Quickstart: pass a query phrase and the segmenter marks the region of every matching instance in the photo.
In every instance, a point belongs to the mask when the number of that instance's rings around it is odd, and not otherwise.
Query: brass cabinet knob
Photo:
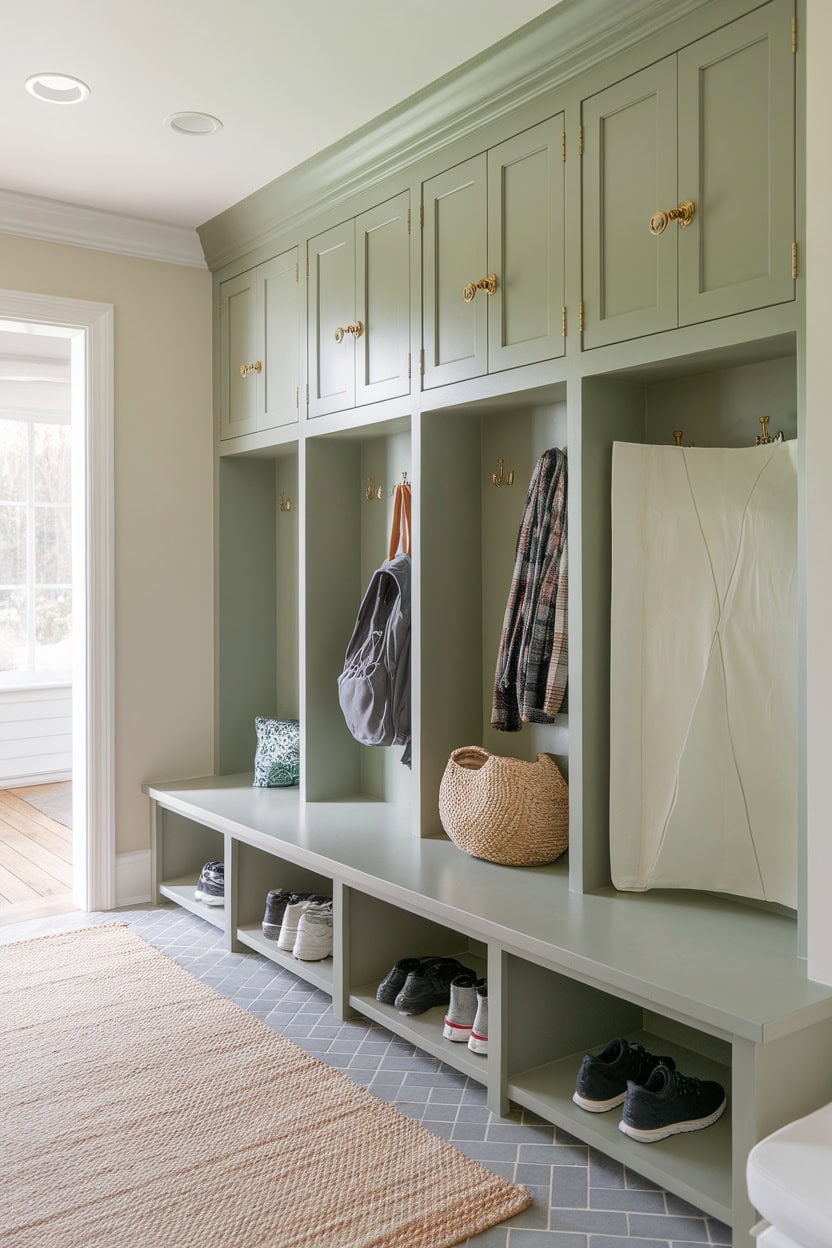
[[[240,377],[245,378],[249,373],[254,372],[258,374],[262,372],[262,362],[259,360],[253,363],[245,363],[240,365]]]
[[[337,327],[335,331],[335,338],[336,342],[340,343],[346,335],[353,335],[357,338],[361,337],[364,331],[363,323],[359,321],[354,324],[350,324],[345,327]]]
[[[463,299],[467,302],[473,301],[478,290],[485,290],[489,296],[495,294],[497,289],[497,276],[492,273],[485,278],[480,279],[476,282],[467,283],[463,289]]]
[[[649,225],[650,233],[655,236],[662,234],[666,229],[670,221],[677,221],[682,228],[687,228],[692,222],[695,216],[695,203],[690,200],[682,200],[677,207],[667,211],[659,210],[650,216]]]

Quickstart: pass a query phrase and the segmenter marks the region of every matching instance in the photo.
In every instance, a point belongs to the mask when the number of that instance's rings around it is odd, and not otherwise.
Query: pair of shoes
[[[224,905],[224,863],[220,861],[208,861],[202,868],[194,894],[195,899],[209,905]]]
[[[630,1137],[643,1142],[655,1142],[675,1134],[695,1131],[711,1125],[721,1117],[727,1102],[724,1088],[716,1081],[705,1081],[679,1073],[672,1058],[655,1056],[638,1044],[630,1045],[625,1038],[614,1039],[598,1056],[587,1054],[581,1062],[573,1102],[589,1112],[603,1112],[624,1104],[619,1129]]]
[[[397,962],[378,986],[376,998],[379,1002],[393,1005],[398,1012],[407,1015],[418,1015],[437,1005],[448,1005],[450,998],[451,982],[461,974],[473,975],[471,971],[453,957],[427,956],[403,959]]]
[[[319,961],[331,956],[333,951],[333,914],[332,899],[323,895],[293,892],[276,888],[268,893],[262,927],[263,934],[268,939],[276,941],[278,948],[292,953],[295,958],[306,961]]]
[[[451,983],[449,1008],[445,1018],[443,1032],[445,1038],[454,1042],[467,1042],[469,1050],[485,1056],[488,1051],[488,1006],[487,981],[466,973],[456,977]]]

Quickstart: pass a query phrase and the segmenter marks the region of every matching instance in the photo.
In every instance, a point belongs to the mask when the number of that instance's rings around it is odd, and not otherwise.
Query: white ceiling
[[[354,0],[123,0],[48,0],[27,4],[0,0],[0,188],[186,226],[195,226],[352,131],[548,9],[561,0]],[[79,105],[50,105],[30,97],[22,85],[30,74],[49,71],[73,74],[90,84],[91,97]],[[162,124],[170,112],[198,110],[218,116],[225,126],[217,136],[190,138],[175,134]]]

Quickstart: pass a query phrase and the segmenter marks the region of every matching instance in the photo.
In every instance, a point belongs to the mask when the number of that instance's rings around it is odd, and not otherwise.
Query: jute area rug
[[[518,1213],[531,1202],[527,1192],[490,1172],[250,1016],[121,926],[106,926],[0,947],[0,1049],[3,1077],[0,1123],[0,1244],[8,1248],[302,1248],[444,1248]]]

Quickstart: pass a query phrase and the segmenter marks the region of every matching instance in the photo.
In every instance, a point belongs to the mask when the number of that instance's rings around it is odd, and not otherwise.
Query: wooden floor
[[[5,918],[24,909],[41,912],[59,902],[71,902],[72,877],[72,831],[25,801],[19,794],[26,790],[0,790],[0,917]],[[62,785],[38,786],[33,792],[58,789]]]

